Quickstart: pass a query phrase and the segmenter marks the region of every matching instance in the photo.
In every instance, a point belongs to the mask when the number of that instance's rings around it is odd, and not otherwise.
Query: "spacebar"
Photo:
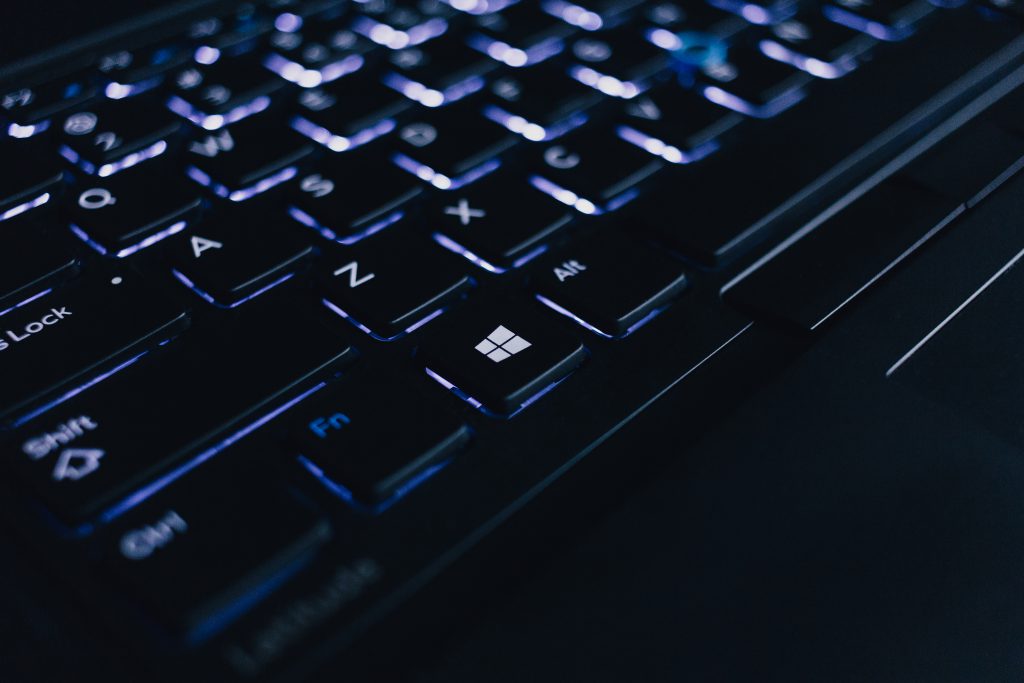
[[[17,434],[14,461],[52,514],[69,526],[86,531],[90,523],[109,521],[262,424],[330,379],[354,354],[350,346],[320,324],[313,311],[289,301],[268,300],[239,312],[233,323],[222,328],[194,329],[190,335],[153,357],[112,378],[27,425]]]

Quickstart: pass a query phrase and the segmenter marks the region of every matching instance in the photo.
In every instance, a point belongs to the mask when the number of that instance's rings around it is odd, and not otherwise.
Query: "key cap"
[[[470,429],[435,402],[410,391],[408,377],[374,377],[358,382],[353,378],[340,382],[297,409],[291,423],[292,440],[301,462],[334,492],[361,511],[379,514],[446,465],[470,440]],[[395,416],[400,416],[401,428],[396,430]],[[387,412],[381,410],[381,406],[388,406]]]
[[[698,161],[718,150],[722,143],[742,121],[740,115],[723,110],[703,98],[671,82],[649,91],[622,106],[616,131],[621,138],[671,163],[684,164]]]
[[[306,88],[316,87],[331,82],[360,70],[365,64],[373,44],[337,21],[328,21],[322,24],[317,22],[300,32],[275,32],[269,39],[273,51],[263,60],[265,66],[286,80]]]
[[[1016,0],[984,0],[981,4],[984,9],[990,12],[994,12],[998,15],[1004,15],[1016,20],[1024,19],[1024,4]]]
[[[609,96],[630,99],[647,90],[659,73],[668,67],[668,58],[663,51],[646,40],[637,26],[631,24],[610,30],[591,33],[577,38],[569,43],[568,53],[573,61],[568,71],[574,79]]]
[[[400,224],[390,231],[352,248],[328,250],[317,265],[318,281],[323,292],[326,306],[378,341],[391,341],[417,329],[460,300],[474,283],[457,260],[413,234],[405,234],[410,226]]]
[[[767,58],[752,48],[739,47],[729,51],[728,61],[707,63],[697,75],[695,86],[700,93],[712,102],[745,115],[757,118],[771,118],[787,110],[802,100],[806,94],[805,89],[812,77],[789,66]],[[687,79],[684,75],[681,79],[685,84]]]
[[[313,146],[304,138],[272,121],[250,120],[228,129],[210,132],[189,143],[186,158],[188,176],[208,188],[216,195],[234,202],[242,202],[264,193],[296,176],[298,163],[313,152]]]
[[[680,32],[696,32],[709,34],[724,38],[731,37],[748,30],[749,26],[745,21],[731,13],[705,3],[688,3],[663,1],[651,4],[643,9],[639,19],[653,26],[647,33],[648,38],[655,44],[667,49],[672,49],[667,41]]]
[[[97,69],[106,82],[103,91],[107,98],[117,100],[123,99],[151,91],[163,83],[168,73],[181,67],[192,58],[192,53],[185,43],[169,42],[164,44],[147,46],[132,50],[117,50],[102,55],[97,61]]]
[[[207,67],[190,67],[180,71],[174,77],[175,86],[167,105],[172,111],[204,129],[214,131],[268,109],[271,104],[271,96],[281,90],[286,83],[262,66],[254,55],[230,59],[221,59]]]
[[[865,55],[876,43],[872,38],[841,25],[828,21],[817,13],[805,12],[769,28],[759,41],[758,46],[762,54],[772,59],[795,67],[818,78],[831,79],[842,77],[855,69],[859,58]]]
[[[605,99],[595,90],[569,78],[562,67],[551,64],[543,64],[502,76],[490,84],[486,91],[483,114],[513,132],[533,141],[552,140],[585,123],[588,119],[590,110]]]
[[[350,362],[355,354],[345,341],[324,327],[309,306],[297,305],[296,298],[268,296],[237,312],[230,325],[198,327],[162,350],[160,355],[123,371],[25,426],[12,438],[12,456],[20,474],[53,515],[80,534],[117,518],[194,468],[215,464],[209,461],[241,438],[318,388]],[[63,476],[58,468],[68,449],[101,451],[87,475]]]
[[[80,72],[60,79],[34,86],[14,88],[0,95],[0,113],[7,122],[7,132],[11,137],[20,138],[32,137],[49,129],[53,118],[77,107],[95,96],[96,88],[90,83],[86,72]]]
[[[122,258],[132,255],[182,231],[196,220],[201,204],[198,188],[171,174],[168,166],[161,164],[156,166],[137,168],[113,178],[82,183],[75,191],[73,203],[70,210],[71,231],[101,255]]]
[[[830,20],[884,41],[900,41],[910,36],[918,23],[934,10],[934,6],[921,0],[836,0],[822,8],[824,15]]]
[[[0,252],[0,315],[8,313],[10,309],[75,276],[79,270],[79,260],[73,253],[67,240],[55,235],[53,230],[48,230],[46,221],[30,215],[3,223],[2,230],[4,248]]]
[[[686,287],[687,279],[679,263],[665,254],[626,240],[609,230],[604,230],[544,258],[536,270],[535,288],[542,303],[578,322],[588,329],[606,338],[619,338],[630,334],[670,304]]]
[[[642,4],[643,0],[558,0],[542,0],[541,7],[548,13],[560,19],[573,26],[589,31],[593,31],[614,26],[626,20],[632,11]]]
[[[64,173],[58,158],[42,140],[14,140],[0,140],[0,157],[10,161],[0,166],[0,222],[56,200],[63,189]]]
[[[500,167],[502,155],[512,148],[517,140],[501,127],[488,120],[480,113],[476,103],[467,103],[424,114],[399,129],[392,159],[399,167],[442,190],[458,189]]]
[[[4,379],[4,390],[0,396],[0,420],[7,424],[25,419],[26,415],[46,408],[47,402],[64,400],[136,356],[177,335],[187,325],[188,315],[135,276],[125,272],[102,278],[97,275],[82,279],[76,287],[63,289],[37,299],[0,318],[0,374]]]
[[[205,218],[201,227],[170,245],[169,255],[175,277],[205,301],[220,308],[235,308],[287,280],[301,267],[312,251],[304,235],[290,225],[286,216],[259,203],[247,207],[222,206]]]
[[[790,17],[795,12],[797,3],[792,0],[708,0],[714,6],[742,17],[749,22],[758,25],[765,25],[774,24]]]
[[[814,331],[871,284],[901,261],[927,239],[938,231],[958,208],[959,203],[904,180],[890,179],[827,221],[727,291],[726,298],[732,304],[771,318],[787,322],[807,331]]]
[[[253,51],[262,45],[265,38],[275,26],[269,15],[261,12],[253,12],[251,5],[242,4],[233,12],[217,17],[211,17],[194,22],[188,34],[196,45],[196,54],[200,63],[210,64],[218,61],[220,57],[236,57]]]
[[[111,103],[72,113],[64,119],[61,126],[63,134],[60,152],[68,161],[87,174],[105,177],[162,155],[176,144],[175,137],[181,127],[180,121],[149,98],[136,98],[125,102]]]
[[[411,102],[399,93],[385,86],[373,77],[356,76],[351,80],[345,80],[336,84],[303,92],[299,97],[299,114],[291,121],[293,129],[335,152],[344,152],[363,146],[393,131],[413,106]]]
[[[606,126],[582,128],[547,146],[535,156],[534,167],[536,174],[529,180],[536,188],[584,214],[593,215],[615,210],[637,197],[642,184],[660,170],[663,164],[646,152],[620,138]]]
[[[525,185],[519,177],[498,172],[460,191],[450,193],[437,199],[426,214],[430,226],[437,229],[433,238],[442,245],[492,273],[501,273],[524,264],[544,251],[549,243],[570,223],[572,216],[561,204]]]
[[[398,5],[386,2],[361,2],[359,9],[361,15],[354,20],[353,25],[355,30],[380,45],[396,50],[413,47],[444,34],[448,30],[449,20],[455,13],[452,8],[438,0],[428,0],[417,4],[409,3]]]
[[[467,307],[441,319],[419,349],[419,357],[433,378],[474,406],[493,416],[512,416],[529,405],[566,377],[584,361],[587,352],[581,343],[549,316],[543,317],[543,310],[515,303],[497,305],[491,300]]]
[[[262,473],[245,472],[244,485],[239,485],[237,468],[246,466],[240,462],[235,469],[196,473],[114,523],[97,543],[104,567],[127,598],[132,598],[174,635],[194,644],[212,637],[256,604],[284,580],[302,568],[331,534],[328,522],[299,502]]]
[[[346,157],[339,159],[328,159],[292,183],[290,189],[290,215],[301,223],[316,230],[326,239],[349,245],[353,244],[399,221],[423,192],[422,184],[398,168],[362,157]]]
[[[484,88],[486,77],[496,69],[497,65],[460,41],[444,40],[418,48],[409,48],[389,54],[388,67],[382,78],[384,84],[423,106],[434,108],[454,103]]]
[[[467,43],[480,52],[508,66],[521,67],[537,64],[563,51],[565,39],[573,33],[573,28],[541,10],[534,2],[519,2],[504,11],[476,17],[474,23],[478,29],[467,36]]]

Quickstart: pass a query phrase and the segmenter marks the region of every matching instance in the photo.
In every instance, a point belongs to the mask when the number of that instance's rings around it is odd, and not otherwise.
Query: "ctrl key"
[[[99,543],[106,563],[115,576],[116,585],[130,591],[140,605],[174,635],[193,645],[211,638],[303,568],[319,546],[331,536],[328,523],[287,494],[285,490],[248,475],[244,477],[193,477],[129,512],[106,529]]]

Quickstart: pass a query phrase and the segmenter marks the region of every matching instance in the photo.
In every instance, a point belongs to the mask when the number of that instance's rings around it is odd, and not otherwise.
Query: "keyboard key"
[[[434,326],[431,336],[421,345],[418,356],[434,379],[472,405],[493,416],[512,416],[529,405],[566,377],[584,361],[587,352],[578,340],[557,323],[552,314],[545,315],[544,310],[515,303],[496,304],[490,301],[477,303],[446,316]]]
[[[97,61],[97,68],[105,81],[104,93],[108,99],[120,100],[153,90],[163,83],[168,73],[181,67],[193,57],[192,52],[185,43],[168,43],[160,45],[148,46],[134,50],[118,50],[104,54]]]
[[[479,30],[470,33],[467,37],[467,43],[480,52],[510,67],[522,67],[539,63],[563,51],[565,39],[573,33],[572,27],[544,12],[533,2],[519,2],[504,11],[477,17],[474,22]]]
[[[222,206],[205,218],[201,227],[189,234],[179,237],[171,247],[170,254],[175,277],[208,303],[221,308],[234,308],[292,277],[313,251],[309,243],[281,212],[273,211],[260,202],[245,207]]]
[[[890,179],[840,212],[727,290],[727,301],[746,310],[811,331],[818,328],[871,284],[890,270],[943,226],[949,217],[960,209],[960,203],[904,180]]]
[[[643,0],[558,0],[541,0],[541,6],[545,12],[560,19],[573,26],[589,31],[595,31],[613,26],[626,20],[632,11],[642,4]]]
[[[213,465],[208,461],[240,438],[313,391],[349,363],[354,355],[350,346],[319,323],[320,314],[283,296],[265,298],[237,312],[230,324],[194,329],[162,350],[159,356],[134,365],[28,424],[15,437],[16,451],[11,453],[19,472],[56,518],[82,534],[116,518],[200,464]],[[60,466],[68,449],[102,451],[87,474],[65,476]]]
[[[333,491],[359,510],[379,514],[443,467],[469,442],[471,432],[468,427],[445,410],[437,402],[411,392],[408,377],[377,377],[369,378],[348,378],[318,395],[295,411],[292,421],[293,443],[302,463]],[[388,411],[380,410],[386,404]]]
[[[436,227],[435,240],[447,248],[464,256],[477,265],[492,273],[501,273],[524,264],[544,251],[552,239],[570,223],[572,215],[564,206],[532,188],[526,187],[519,176],[498,172],[468,187],[436,199],[425,216],[432,228]]]
[[[313,147],[309,141],[275,122],[253,119],[227,129],[202,134],[188,145],[186,173],[195,181],[209,188],[215,195],[233,202],[242,202],[265,192],[295,177],[298,163],[313,152]]]
[[[2,229],[4,247],[0,252],[0,314],[5,314],[12,308],[76,275],[79,270],[79,260],[73,253],[67,240],[53,234],[55,231],[47,229],[46,219],[38,219],[31,215],[5,222]]]
[[[831,4],[825,5],[822,9],[825,16],[830,20],[884,41],[899,41],[908,37],[915,31],[915,25],[935,9],[933,5],[923,0],[836,0]]]
[[[679,263],[665,254],[631,242],[606,229],[546,257],[536,270],[535,287],[542,302],[603,337],[616,338],[628,335],[662,310],[686,288],[687,279]]]
[[[410,48],[398,51],[389,56],[389,68],[383,76],[383,83],[420,105],[433,108],[453,103],[481,90],[485,84],[485,78],[497,68],[497,64],[481,55],[460,41],[444,40],[418,48]]]
[[[606,126],[582,128],[545,147],[535,158],[534,168],[537,174],[531,177],[531,182],[536,188],[584,214],[593,215],[615,210],[637,197],[643,182],[651,177],[663,167],[660,160],[622,139]]]
[[[290,213],[299,222],[318,231],[324,238],[344,244],[353,244],[399,221],[409,208],[424,192],[422,183],[396,167],[360,157],[329,158],[295,180],[290,187]]]
[[[360,70],[366,63],[372,43],[338,22],[321,23],[317,22],[299,32],[275,32],[269,39],[273,51],[264,60],[265,65],[284,79],[305,88],[315,87],[331,82]]]
[[[223,469],[195,474],[118,520],[97,543],[104,567],[122,592],[134,599],[173,635],[192,643],[202,642],[216,634],[257,603],[253,595],[267,595],[286,577],[297,572],[332,534],[328,523],[260,473],[244,471],[244,485],[238,485],[238,470]]]
[[[795,12],[797,3],[792,0],[709,0],[710,4],[721,9],[734,13],[751,23],[759,25],[775,24],[789,17]]]
[[[189,320],[186,313],[166,300],[136,276],[120,272],[112,277],[93,277],[82,279],[76,287],[63,289],[37,299],[0,318],[0,374],[4,379],[4,390],[0,396],[0,420],[6,423],[21,419],[49,401],[63,400],[134,357],[177,335]]]
[[[204,129],[214,131],[268,109],[271,104],[271,97],[285,86],[285,82],[263,67],[254,55],[230,59],[221,59],[209,66],[187,68],[175,74],[175,87],[167,105],[172,111]]]
[[[649,88],[656,77],[667,68],[669,60],[665,52],[647,41],[638,27],[633,24],[605,31],[596,32],[576,38],[569,44],[568,53],[573,62],[568,71],[574,79],[609,96],[630,99]]]
[[[817,13],[807,12],[769,28],[759,43],[759,49],[767,57],[793,66],[818,78],[833,79],[846,75],[857,67],[858,60],[876,44],[873,39],[844,26],[828,21]]]
[[[439,0],[426,0],[425,2],[400,4],[370,0],[360,2],[359,12],[363,15],[356,18],[353,24],[355,30],[378,44],[395,50],[399,50],[415,46],[442,35],[447,31],[450,19],[455,13],[453,9]]]
[[[292,122],[292,128],[334,152],[344,152],[363,146],[395,130],[399,122],[414,104],[399,93],[381,84],[376,78],[357,76],[350,80],[303,92],[299,97],[298,115]]]
[[[533,141],[544,141],[554,139],[583,124],[588,120],[589,111],[604,100],[600,93],[570,78],[562,67],[550,63],[537,66],[507,74],[493,81],[486,90],[485,98],[487,102],[483,110],[484,115],[515,133]]]
[[[17,161],[0,165],[0,222],[56,200],[63,189],[64,172],[57,156],[40,140],[8,140],[0,140],[0,158]]]
[[[512,148],[516,141],[506,130],[485,118],[474,103],[467,102],[457,106],[426,113],[399,129],[392,159],[399,167],[442,190],[454,190],[474,181],[499,167],[502,155]]]
[[[785,111],[802,100],[806,94],[805,90],[812,77],[789,66],[767,58],[752,48],[737,48],[729,51],[728,61],[714,61],[704,65],[697,76],[696,88],[710,101],[739,113],[756,118],[771,118]]]
[[[136,98],[125,102],[109,103],[87,110],[80,110],[63,119],[61,155],[85,173],[105,177],[162,155],[176,143],[175,137],[181,127],[181,122],[148,98]]]
[[[89,83],[87,73],[83,71],[60,79],[35,86],[15,88],[0,94],[0,114],[7,122],[7,134],[16,138],[32,137],[49,129],[54,118],[74,109],[95,96],[96,88]]]
[[[436,248],[415,234],[404,234],[409,226],[400,224],[393,229],[351,248],[329,250],[323,255],[317,268],[318,278],[327,307],[379,341],[391,341],[417,329],[462,298],[474,283],[465,273],[465,268],[457,259]]]
[[[656,87],[622,106],[617,131],[619,137],[671,163],[682,164],[698,161],[719,149],[721,142],[742,122],[742,117],[714,105],[703,98],[672,83]]]
[[[662,2],[650,3],[642,12],[640,16],[642,22],[649,23],[653,28],[646,33],[653,43],[667,49],[671,49],[672,36],[684,31],[710,34],[723,38],[730,37],[749,29],[749,25],[742,19],[731,13],[702,2]]]
[[[120,258],[130,256],[183,230],[196,219],[201,203],[197,187],[171,174],[164,164],[151,167],[138,168],[112,178],[83,183],[75,190],[73,203],[70,208],[71,231],[100,254]]]

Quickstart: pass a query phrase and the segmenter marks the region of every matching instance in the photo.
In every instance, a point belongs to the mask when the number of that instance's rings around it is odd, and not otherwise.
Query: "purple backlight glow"
[[[347,246],[354,244],[396,223],[404,217],[404,212],[400,210],[394,211],[363,229],[354,233],[339,236],[335,231],[321,224],[307,213],[292,205],[289,209],[289,214],[298,222],[316,231],[327,240],[334,241]]]
[[[661,140],[645,134],[629,126],[620,126],[615,130],[620,138],[636,146],[673,164],[689,164],[705,158],[719,149],[718,141],[711,140],[703,143],[689,150],[684,151]]]
[[[498,159],[493,159],[482,164],[453,179],[401,153],[397,153],[391,158],[396,165],[441,190],[455,190],[476,181],[500,167],[501,163]]]
[[[486,117],[503,126],[511,132],[518,134],[531,141],[548,141],[561,136],[585,123],[589,119],[585,113],[578,113],[552,126],[546,128],[535,123],[530,122],[520,116],[512,114],[495,105],[486,105],[482,112]]]
[[[295,116],[291,122],[292,129],[335,152],[343,152],[357,148],[393,131],[396,126],[395,119],[384,119],[367,128],[360,131],[349,137],[334,134],[324,127],[315,124],[301,116]]]
[[[423,84],[407,78],[395,72],[390,72],[383,77],[382,82],[389,87],[399,92],[408,98],[427,107],[434,108],[457,101],[481,90],[485,84],[485,80],[479,76],[470,76],[459,82],[451,85],[442,91],[430,88]]]
[[[50,121],[48,119],[35,124],[25,125],[14,123],[9,124],[7,130],[9,136],[20,139],[30,138],[49,129],[50,125]]]
[[[245,201],[295,177],[298,167],[290,166],[262,179],[249,187],[236,190],[232,190],[226,186],[213,180],[210,176],[195,166],[189,166],[186,170],[186,174],[195,181],[207,187],[217,195],[235,202]]]
[[[497,61],[514,68],[518,68],[539,63],[562,52],[564,48],[564,42],[559,38],[550,38],[540,42],[525,50],[514,47],[504,42],[479,33],[469,35],[466,42],[473,48]]]
[[[348,55],[318,69],[309,69],[276,53],[271,53],[264,60],[264,66],[286,80],[305,88],[312,88],[338,79],[359,70],[364,65],[364,58],[360,55]]]
[[[51,198],[50,192],[45,192],[37,197],[28,201],[10,208],[0,213],[0,222],[15,217],[49,202]]]
[[[540,4],[542,9],[549,14],[579,28],[589,31],[596,31],[602,28],[604,23],[600,15],[578,5],[562,0],[546,0]]]
[[[62,156],[88,174],[103,177],[108,177],[118,172],[136,165],[142,162],[159,156],[166,152],[168,148],[167,140],[160,140],[138,151],[126,155],[119,160],[101,165],[97,168],[93,163],[80,157],[75,151],[66,145],[62,145],[59,151]]]
[[[439,245],[448,250],[465,258],[475,265],[493,274],[502,274],[510,270],[491,263],[442,233],[434,233],[432,237]],[[548,250],[547,245],[540,245],[512,263],[511,269],[519,268]]]
[[[271,101],[270,96],[259,96],[249,102],[235,107],[223,114],[205,114],[188,103],[177,95],[172,95],[168,100],[167,105],[170,110],[208,131],[218,130],[226,125],[235,123],[269,108]]]
[[[179,221],[162,230],[152,234],[134,245],[124,248],[112,255],[116,258],[124,258],[132,255],[184,230],[187,226],[187,221]],[[105,256],[109,255],[108,250],[89,236],[82,228],[75,224],[70,224],[71,231],[84,242],[100,254]]]
[[[218,308],[225,309],[234,309],[251,300],[284,283],[294,277],[295,273],[289,273],[281,277],[249,295],[230,303],[223,303],[219,302],[210,294],[196,285],[185,275],[176,269],[172,269],[172,273],[179,281],[205,301],[210,304]]]
[[[386,337],[376,333],[367,326],[361,323],[331,301],[325,298],[322,302],[327,308],[350,323],[358,329],[377,341],[385,342],[389,342],[397,340],[413,332],[422,327],[442,314],[447,309],[443,308],[437,309],[394,336]]]
[[[857,63],[856,59],[850,55],[846,55],[832,62],[827,62],[800,54],[773,40],[766,39],[759,42],[759,50],[766,56],[773,60],[788,64],[815,77],[830,80],[840,78],[856,69]]]

